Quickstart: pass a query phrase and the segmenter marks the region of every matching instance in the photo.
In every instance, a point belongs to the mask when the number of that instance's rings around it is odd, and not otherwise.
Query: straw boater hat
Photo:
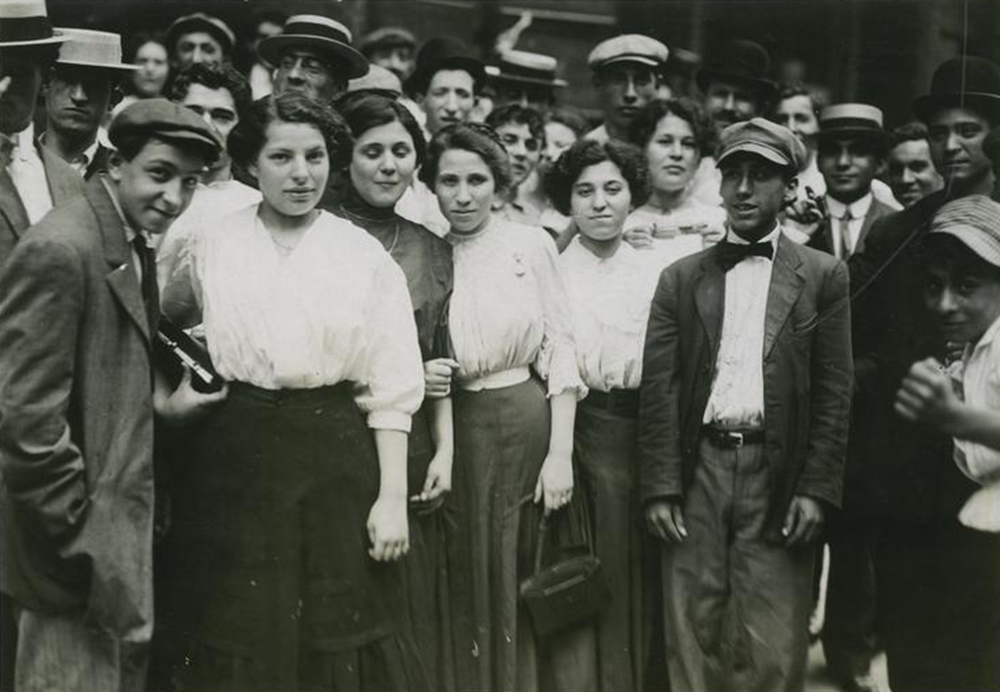
[[[973,56],[961,56],[944,62],[936,69],[932,78],[930,93],[919,97],[913,103],[913,112],[921,120],[926,122],[933,112],[941,108],[967,106],[994,119],[1000,119],[1000,68],[989,60]]]
[[[57,64],[79,66],[114,71],[133,71],[139,69],[138,65],[122,63],[121,38],[119,34],[109,32],[71,28],[61,28],[57,30],[65,36],[66,41],[61,45]]]
[[[330,55],[335,61],[347,65],[349,71],[345,76],[350,79],[363,76],[368,72],[369,64],[365,57],[352,46],[352,33],[342,24],[332,19],[318,15],[297,15],[289,18],[285,25],[283,33],[263,39],[258,46],[258,51],[262,57],[270,63],[276,65],[280,62],[280,55],[284,50],[297,47],[310,49]]]
[[[553,88],[566,87],[568,83],[563,79],[556,77],[556,71],[558,63],[556,58],[551,56],[532,52],[516,50],[509,50],[500,55],[499,65],[486,67],[487,74],[493,79],[494,83],[508,83],[522,85],[530,85]]]
[[[883,114],[880,109],[872,105],[856,103],[844,103],[830,106],[822,110],[819,120],[820,130],[816,137],[819,141],[840,135],[846,135],[854,137],[861,137],[876,144],[884,150],[888,150],[892,141],[892,135],[883,128]]]
[[[0,0],[0,47],[5,48],[51,45],[62,43],[65,39],[58,31],[54,31],[48,16],[44,0]]]
[[[220,44],[227,55],[231,54],[235,46],[236,40],[234,34],[227,24],[218,18],[201,12],[197,12],[192,14],[179,17],[168,27],[165,38],[168,50],[172,53],[180,36],[187,33],[204,32],[214,37]]]

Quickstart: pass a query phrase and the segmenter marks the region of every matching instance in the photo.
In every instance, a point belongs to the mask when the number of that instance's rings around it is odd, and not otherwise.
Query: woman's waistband
[[[492,373],[479,377],[459,382],[459,388],[466,391],[477,391],[499,389],[520,384],[530,379],[530,370],[527,365]]]
[[[344,400],[353,401],[354,385],[351,381],[343,381],[333,385],[326,385],[313,388],[291,389],[280,389],[274,390],[264,388],[244,382],[229,382],[229,398],[241,400],[264,405],[283,406],[305,406],[337,400]]]
[[[581,406],[592,409],[601,410],[621,417],[634,419],[638,418],[639,406],[639,390],[613,389],[606,392],[591,389],[586,397],[580,402]]]

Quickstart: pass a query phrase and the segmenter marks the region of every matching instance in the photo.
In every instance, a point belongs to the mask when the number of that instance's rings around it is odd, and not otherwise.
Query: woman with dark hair
[[[446,501],[457,688],[463,690],[534,690],[547,675],[566,677],[551,684],[561,689],[590,688],[579,661],[553,663],[554,646],[540,647],[518,597],[519,582],[531,573],[541,512],[557,512],[569,503],[573,492],[572,435],[577,398],[586,392],[578,374],[565,291],[558,271],[554,244],[542,230],[497,218],[492,211],[493,199],[511,183],[508,155],[495,132],[487,126],[469,123],[448,126],[433,136],[420,176],[437,195],[442,213],[449,220],[454,264],[454,289],[449,306],[447,337],[458,365],[454,395],[455,423],[454,491]]]
[[[605,143],[581,139],[562,154],[546,177],[546,186],[555,207],[572,218],[578,232],[558,259],[567,289],[580,374],[590,394],[578,404],[574,438],[574,459],[581,488],[590,504],[595,553],[600,560],[613,594],[611,604],[597,620],[597,654],[600,691],[644,689],[643,678],[647,656],[648,637],[643,636],[651,609],[643,600],[643,536],[640,532],[640,510],[635,492],[638,397],[646,323],[657,276],[640,251],[621,241],[624,224],[635,201],[646,198],[646,159],[636,147],[613,139]]]
[[[652,251],[651,259],[661,269],[677,259],[700,250],[721,238],[724,232],[725,213],[721,207],[709,206],[699,201],[693,193],[693,184],[702,159],[702,152],[709,150],[714,135],[712,126],[701,105],[684,97],[667,101],[652,101],[641,110],[633,122],[630,133],[631,141],[642,149],[646,157],[650,187],[649,201],[636,200],[637,205],[642,202],[626,223],[625,240],[635,247]]]
[[[542,157],[545,164],[551,164],[567,149],[584,136],[590,129],[584,115],[576,108],[569,106],[558,106],[547,109],[544,114],[545,130],[545,146]]]
[[[426,147],[420,126],[407,108],[390,98],[376,95],[363,95],[345,100],[339,109],[353,134],[354,145],[339,205],[331,211],[365,229],[384,246],[406,275],[425,373],[425,403],[413,416],[409,440],[408,471],[408,493],[410,500],[410,552],[405,562],[411,628],[431,678],[432,689],[451,689],[453,673],[449,664],[450,640],[445,636],[450,598],[446,576],[442,511],[444,496],[452,487],[453,438],[452,422],[451,375],[457,365],[442,349],[439,334],[452,282],[451,245],[424,227],[400,216],[394,207],[412,181],[416,168],[423,163]]]
[[[170,73],[168,54],[164,38],[160,33],[150,32],[140,32],[125,38],[124,63],[139,65],[139,69],[129,75],[122,83],[122,90],[125,95],[125,100],[130,103],[142,99],[164,96]]]
[[[410,689],[425,684],[418,652],[405,625],[402,570],[395,562],[407,552],[406,472],[407,434],[423,395],[423,374],[410,300],[402,271],[376,239],[353,224],[317,209],[331,167],[345,167],[353,145],[346,123],[330,107],[293,92],[258,102],[228,137],[229,152],[257,177],[263,200],[194,235],[163,295],[164,313],[182,327],[201,322],[214,367],[230,383],[228,399],[194,437],[184,465],[177,469],[173,530],[163,563],[167,595],[160,612],[183,642],[174,674],[179,690],[309,690]]]

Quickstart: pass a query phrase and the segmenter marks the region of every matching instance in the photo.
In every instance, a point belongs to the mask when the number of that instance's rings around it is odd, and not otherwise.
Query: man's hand
[[[458,370],[459,364],[454,359],[440,358],[424,362],[425,380],[425,396],[430,399],[438,399],[450,396],[453,373]]]
[[[791,547],[805,545],[814,541],[818,538],[825,518],[825,513],[820,501],[804,495],[795,495],[792,500],[787,513],[782,533],[786,538],[785,542],[786,546]]]
[[[156,414],[161,420],[170,425],[179,426],[188,424],[202,418],[209,413],[211,409],[226,399],[228,392],[228,385],[224,384],[220,391],[212,393],[202,393],[193,389],[191,382],[191,372],[186,367],[182,379],[175,390],[168,392],[164,391],[165,386],[158,378],[154,398],[154,409]]]
[[[929,424],[945,432],[949,432],[961,403],[955,394],[950,377],[939,362],[931,357],[922,361],[914,363],[897,393],[895,411],[904,418],[913,422]]]
[[[678,499],[660,499],[654,500],[648,504],[645,510],[645,516],[648,529],[653,535],[667,542],[680,543],[688,536],[684,522],[682,500]]]

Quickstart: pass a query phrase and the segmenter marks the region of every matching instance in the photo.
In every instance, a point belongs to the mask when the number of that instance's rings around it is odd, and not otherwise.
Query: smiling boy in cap
[[[118,692],[144,689],[147,652],[152,629],[153,419],[155,412],[169,422],[179,422],[196,415],[225,395],[198,395],[186,381],[174,392],[154,391],[151,353],[159,312],[155,263],[146,235],[164,232],[188,204],[203,169],[218,156],[220,145],[211,128],[190,110],[162,99],[150,99],[129,106],[113,121],[108,135],[118,151],[110,158],[107,175],[90,179],[83,196],[55,209],[22,238],[0,276],[0,485],[4,588],[20,607],[15,687],[22,692]]]
[[[592,82],[597,100],[604,112],[605,119],[603,124],[585,136],[603,143],[610,138],[628,141],[629,128],[639,110],[654,98],[659,84],[660,72],[668,57],[668,49],[663,43],[648,36],[637,34],[625,34],[602,41],[588,55],[588,64],[592,71]]]
[[[673,690],[800,690],[804,687],[816,541],[825,517],[840,501],[852,378],[847,271],[841,260],[784,238],[777,213],[795,195],[797,171],[806,152],[800,141],[787,129],[759,117],[723,130],[718,159],[722,175],[721,194],[728,219],[726,241],[669,265],[661,275],[651,308],[643,360],[639,421],[640,495],[648,528],[661,540],[666,656]]]

